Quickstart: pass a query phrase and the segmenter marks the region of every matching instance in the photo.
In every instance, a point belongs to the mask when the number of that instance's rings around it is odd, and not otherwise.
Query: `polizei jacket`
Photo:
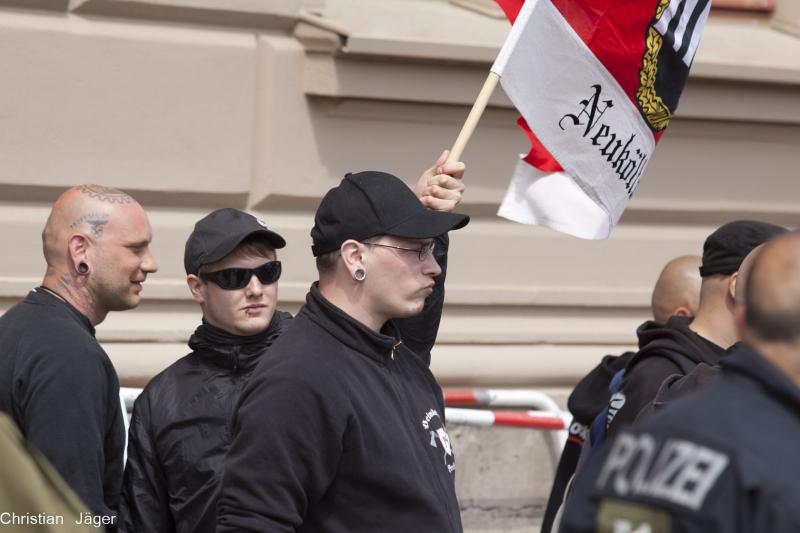
[[[462,532],[454,482],[455,458],[445,429],[443,395],[429,368],[430,353],[416,353],[399,338],[394,322],[388,322],[381,333],[374,332],[328,302],[314,285],[287,332],[279,338],[253,373],[237,411],[233,442],[227,460],[218,512],[218,531],[349,533]]]
[[[787,533],[800,531],[800,508],[797,489],[800,459],[797,449],[800,438],[800,388],[786,375],[751,348],[741,347],[723,358],[721,377],[687,395],[616,437],[602,452],[591,458],[585,469],[578,475],[561,524],[561,533],[604,531],[666,531],[692,533],[720,532],[731,533]]]

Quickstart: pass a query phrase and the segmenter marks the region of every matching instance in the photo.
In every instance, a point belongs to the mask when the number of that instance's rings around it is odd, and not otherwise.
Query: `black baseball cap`
[[[702,277],[718,274],[729,275],[738,271],[741,264],[747,255],[756,247],[776,236],[789,231],[784,227],[764,222],[747,220],[738,220],[726,224],[714,231],[706,240],[703,247],[702,265],[699,270]]]
[[[329,190],[320,203],[315,216],[315,224],[311,231],[313,255],[316,257],[339,249],[342,243],[349,239],[360,241],[378,235],[389,235],[398,237],[420,239],[431,238],[465,226],[470,221],[467,215],[436,211],[425,208],[407,185],[395,175],[377,171],[367,171],[346,175],[339,185]]]
[[[265,222],[245,212],[232,208],[223,208],[215,211],[206,216],[196,223],[193,231],[186,242],[184,258],[184,265],[187,274],[196,274],[203,265],[213,263],[223,258],[233,251],[243,240],[252,235],[262,236],[275,249],[283,248],[286,244],[284,238],[269,229]]]

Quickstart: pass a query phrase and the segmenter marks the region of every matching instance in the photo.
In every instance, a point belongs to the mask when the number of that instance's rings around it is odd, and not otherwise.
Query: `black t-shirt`
[[[41,289],[35,289],[0,318],[0,409],[10,414],[27,440],[42,452],[93,513],[108,516],[114,515],[118,504],[122,475],[125,434],[119,396],[118,379],[110,359],[94,338],[94,329],[87,318],[70,305]]]

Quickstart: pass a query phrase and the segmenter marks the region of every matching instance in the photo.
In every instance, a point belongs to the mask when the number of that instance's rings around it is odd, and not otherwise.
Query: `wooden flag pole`
[[[448,157],[447,162],[459,161],[467,143],[472,135],[500,78],[498,74],[490,72],[452,148]]]

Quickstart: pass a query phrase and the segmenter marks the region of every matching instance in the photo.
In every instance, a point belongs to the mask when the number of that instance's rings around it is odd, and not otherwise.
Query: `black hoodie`
[[[428,366],[429,354],[417,354],[402,342],[392,321],[388,322],[381,333],[374,332],[327,301],[314,284],[303,307],[288,329],[261,361],[245,389],[236,416],[233,440],[225,468],[218,512],[218,531],[349,533],[462,532],[454,482],[455,461],[445,428],[443,394]]]
[[[664,325],[654,321],[648,321],[641,325],[637,331],[639,339],[639,350],[626,366],[625,375],[619,391],[610,399],[609,418],[607,426],[607,438],[612,439],[622,426],[633,423],[641,410],[652,402],[665,379],[677,374],[682,376],[688,374],[699,362],[717,366],[726,349],[703,338],[688,327],[693,318],[673,316]]]
[[[788,376],[751,348],[741,347],[723,358],[721,376],[705,386],[690,393],[620,435],[592,458],[579,475],[561,523],[561,533],[601,531],[613,524],[628,531],[658,531],[748,533],[792,533],[800,531],[800,507],[797,493],[800,459],[796,446],[800,439],[800,388]]]
[[[574,417],[568,429],[568,437],[561,455],[542,522],[541,533],[550,533],[557,513],[562,504],[569,481],[575,473],[578,462],[592,422],[608,403],[609,397],[609,385],[614,375],[625,366],[635,352],[626,352],[620,356],[612,355],[605,355],[599,364],[580,380],[569,396],[567,404],[569,411]]]

